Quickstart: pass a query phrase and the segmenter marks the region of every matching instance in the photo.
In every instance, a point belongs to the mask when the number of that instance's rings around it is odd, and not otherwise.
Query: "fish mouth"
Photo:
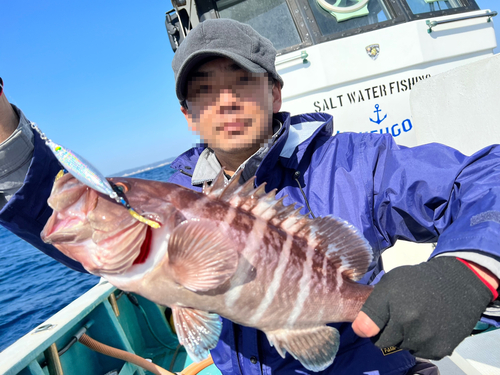
[[[93,190],[89,189],[93,203],[85,213],[78,210],[71,211],[67,209],[62,213],[55,210],[41,233],[41,238],[45,242],[53,245],[69,257],[81,263],[88,272],[98,275],[107,274],[116,274],[124,272],[133,265],[145,263],[151,251],[153,232],[151,227],[135,219],[124,209],[116,216],[110,215],[114,224],[108,225],[100,220],[109,210],[100,208],[96,213],[96,209],[100,197]],[[143,217],[161,224],[160,214],[152,213],[142,213]],[[90,197],[82,195],[76,202],[84,201]]]
[[[57,203],[49,201],[50,205],[54,210],[52,214],[49,218],[40,235],[42,240],[46,243],[52,244],[83,241],[90,238],[92,234],[92,229],[88,224],[86,218],[88,213],[94,209],[97,203],[97,194],[92,190],[88,189],[83,191],[78,198],[75,198],[71,205],[77,208],[71,209],[70,213],[61,213],[54,207]]]
[[[45,242],[53,245],[60,251],[69,257],[81,263],[88,272],[98,275],[105,273],[117,274],[125,271],[134,265],[139,265],[148,261],[152,246],[153,232],[150,227],[134,218],[127,209],[110,198],[88,187],[69,174],[67,174],[55,181],[48,204],[54,210],[41,233],[41,239]],[[144,205],[138,204],[137,213],[150,220],[162,224],[163,216],[156,213],[156,206],[150,211]]]

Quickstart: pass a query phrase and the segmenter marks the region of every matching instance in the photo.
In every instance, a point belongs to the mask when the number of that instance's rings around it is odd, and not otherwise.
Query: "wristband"
[[[456,258],[464,264],[473,272],[490,290],[493,295],[492,301],[493,300],[497,299],[499,295],[497,290],[495,290],[493,286],[487,281],[471,266],[469,262],[460,258]]]
[[[0,78],[0,96],[2,95],[3,91],[3,81],[1,77]]]

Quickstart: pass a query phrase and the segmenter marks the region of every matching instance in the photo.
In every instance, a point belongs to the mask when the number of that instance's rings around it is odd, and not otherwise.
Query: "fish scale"
[[[91,272],[103,277],[121,289],[137,293],[157,303],[171,307],[180,341],[194,360],[202,360],[216,344],[221,330],[219,314],[236,323],[262,330],[267,336],[271,345],[283,356],[288,352],[309,370],[320,371],[332,363],[339,345],[339,331],[325,324],[353,320],[372,289],[356,282],[365,272],[371,261],[371,250],[367,242],[354,227],[341,220],[329,217],[311,219],[299,213],[301,208],[283,205],[284,197],[277,201],[274,190],[266,193],[264,185],[254,188],[254,178],[240,186],[238,173],[227,185],[222,171],[211,186],[204,185],[202,194],[173,184],[132,179],[114,178],[110,180],[126,187],[128,200],[144,214],[157,218],[161,225],[158,229],[139,230],[144,224],[125,218],[126,210],[99,194],[89,194],[78,199],[62,199],[79,194],[79,185],[66,176],[56,181],[49,202],[55,211],[42,233],[42,238],[81,263]],[[85,215],[75,215],[82,205],[74,202],[95,199],[82,206],[94,208]],[[64,240],[77,238],[81,230],[86,234],[84,242]],[[97,231],[99,235],[90,238],[99,238],[98,242],[89,241],[89,235]],[[81,222],[64,221],[66,217],[78,217]],[[151,244],[144,254],[142,244],[147,242]],[[106,221],[105,217],[117,219]]]

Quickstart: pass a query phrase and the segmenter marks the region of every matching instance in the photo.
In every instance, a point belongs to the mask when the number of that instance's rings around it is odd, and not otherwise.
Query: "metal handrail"
[[[284,63],[292,61],[298,59],[302,59],[302,61],[305,65],[308,61],[307,59],[309,55],[308,54],[304,49],[303,51],[301,51],[300,55],[296,55],[280,61],[276,62],[276,66],[280,65]]]
[[[428,27],[429,27],[427,31],[428,33],[432,33],[432,28],[438,25],[453,22],[482,17],[488,17],[487,23],[488,22],[490,22],[492,17],[496,16],[498,13],[495,11],[491,11],[493,12],[488,12],[483,14],[468,16],[438,21],[433,21],[427,20],[426,23]]]

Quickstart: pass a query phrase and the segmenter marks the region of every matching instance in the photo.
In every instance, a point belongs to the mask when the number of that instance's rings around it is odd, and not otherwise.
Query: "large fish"
[[[194,360],[201,360],[216,346],[221,330],[220,315],[240,324],[257,328],[265,333],[270,342],[284,358],[287,352],[300,361],[308,370],[321,371],[333,363],[339,344],[339,332],[325,323],[353,321],[372,289],[367,286],[356,283],[366,271],[372,258],[371,247],[355,228],[343,221],[330,217],[311,219],[299,214],[300,209],[283,205],[283,199],[276,200],[274,190],[266,194],[264,184],[254,189],[254,178],[240,186],[238,175],[226,187],[222,172],[210,187],[205,186],[202,194],[174,184],[135,179],[113,178],[109,180],[125,192],[130,204],[142,215],[161,224],[160,229],[153,229],[130,216],[126,209],[109,198],[87,187],[68,174],[56,180],[48,202],[54,211],[41,234],[44,241],[52,244],[66,255],[80,262],[89,272],[103,277],[118,288],[139,294],[159,304],[171,307],[179,339]]]

